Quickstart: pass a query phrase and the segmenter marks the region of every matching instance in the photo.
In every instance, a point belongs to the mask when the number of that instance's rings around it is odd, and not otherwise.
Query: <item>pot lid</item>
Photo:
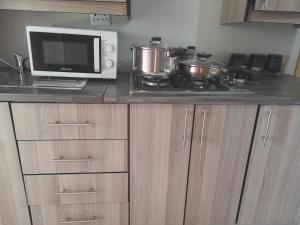
[[[209,56],[210,57],[212,56],[210,54],[200,53],[195,53],[193,59],[188,59],[181,62],[181,63],[185,65],[198,67],[211,68],[221,68],[223,65],[219,63],[211,61],[208,60]]]
[[[135,45],[132,47],[139,49],[143,49],[147,50],[154,49],[167,50],[168,48],[167,44],[163,42],[161,37],[152,37],[148,44],[142,45]]]

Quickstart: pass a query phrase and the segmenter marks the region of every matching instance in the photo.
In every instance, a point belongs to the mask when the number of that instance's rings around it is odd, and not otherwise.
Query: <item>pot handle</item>
[[[136,70],[136,48],[133,46],[130,48],[132,52],[132,66],[133,70]]]

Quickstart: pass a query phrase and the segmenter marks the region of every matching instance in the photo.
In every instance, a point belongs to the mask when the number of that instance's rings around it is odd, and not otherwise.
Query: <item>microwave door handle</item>
[[[100,38],[94,38],[94,71],[98,73],[100,73]]]

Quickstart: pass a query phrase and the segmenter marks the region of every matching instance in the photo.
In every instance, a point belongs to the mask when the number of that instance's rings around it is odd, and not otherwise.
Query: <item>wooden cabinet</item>
[[[256,10],[275,11],[279,11],[296,12],[300,12],[300,1],[298,0],[256,0],[255,7]]]
[[[105,14],[124,15],[128,15],[130,11],[129,8],[129,0],[66,0],[68,1],[62,0],[21,0],[23,1],[17,0],[0,0],[0,9],[20,10],[37,11],[50,11],[61,12],[84,13],[92,13]]]
[[[30,225],[29,211],[27,205],[24,186],[23,180],[22,178],[17,149],[13,128],[10,111],[8,103],[0,103],[0,203],[0,225]]]
[[[23,172],[23,174],[40,174],[63,173],[84,173],[107,172],[128,172],[128,150],[127,152],[128,144],[127,140],[63,140],[59,141],[18,141],[19,150]]]
[[[221,105],[217,106],[197,106],[195,114],[189,175],[186,208],[185,225],[234,225],[236,219],[245,171],[257,112],[257,106],[253,105]]]
[[[130,106],[130,170],[131,174],[130,181],[130,217],[131,225],[183,225],[186,194],[190,148],[194,108],[194,105],[178,105],[140,104]]]
[[[50,140],[73,139],[128,139],[127,120],[127,105],[86,104],[27,104],[17,103],[12,105],[12,111],[14,119],[16,135],[18,140]]]
[[[68,205],[52,206],[54,205],[46,206],[32,206],[31,209],[33,215],[32,218],[33,224],[42,225],[51,225],[74,224],[82,224],[86,225],[90,224],[95,225],[128,225],[128,203],[114,203],[112,204],[93,204],[85,205],[87,204],[77,205]]]
[[[255,138],[251,155],[247,176],[238,223],[241,224],[262,224],[266,225],[281,224],[300,224],[300,141],[300,106],[263,106],[260,111]]]
[[[117,173],[113,174],[85,174],[63,175],[40,175],[24,176],[29,206],[30,205],[50,205],[73,204],[103,203],[128,202],[128,178],[127,174],[120,174]]]
[[[264,22],[279,23],[296,24],[300,24],[300,0],[223,0],[223,6],[221,20],[221,24],[225,24],[247,22]]]

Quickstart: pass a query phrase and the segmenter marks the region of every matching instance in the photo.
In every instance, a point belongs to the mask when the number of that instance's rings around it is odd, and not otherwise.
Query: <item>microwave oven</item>
[[[118,40],[116,32],[108,31],[90,30],[52,27],[28,26],[26,27],[31,73],[34,76],[67,77],[88,78],[116,79],[117,75]]]

